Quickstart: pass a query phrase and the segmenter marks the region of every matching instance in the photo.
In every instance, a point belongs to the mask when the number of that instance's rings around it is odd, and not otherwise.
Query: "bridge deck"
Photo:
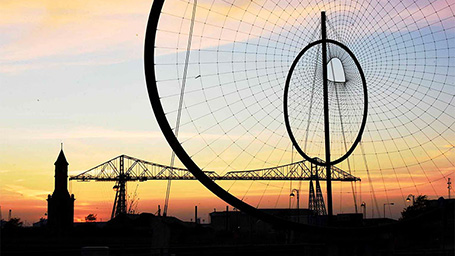
[[[106,162],[94,167],[75,176],[71,176],[69,180],[88,181],[94,180],[97,181],[120,181],[118,180],[131,181],[164,180],[197,180],[188,169],[167,166],[150,162],[124,155],[121,155]],[[326,176],[325,167],[313,166],[308,162],[303,161],[275,167],[254,170],[236,171],[229,171],[221,175],[213,171],[203,171],[207,176],[214,180],[269,180],[273,181],[294,180],[311,180],[316,178],[316,173],[319,180],[326,180]],[[360,181],[360,178],[354,176],[332,165],[332,180],[337,181]]]

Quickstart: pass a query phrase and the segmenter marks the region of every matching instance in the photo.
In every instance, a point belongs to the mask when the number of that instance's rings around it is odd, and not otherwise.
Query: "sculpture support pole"
[[[325,153],[326,157],[325,162],[327,163],[326,168],[327,194],[327,205],[329,220],[330,225],[332,215],[333,217],[332,198],[331,175],[330,161],[331,163],[330,154],[330,141],[329,118],[329,111],[328,92],[327,69],[327,56],[326,19],[325,12],[321,12],[321,23],[322,45],[322,54],[323,86],[324,108],[324,122],[325,144]]]

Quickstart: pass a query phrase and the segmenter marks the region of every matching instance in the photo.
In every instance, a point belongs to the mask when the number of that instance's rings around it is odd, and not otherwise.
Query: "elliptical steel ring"
[[[297,142],[294,135],[289,121],[288,106],[288,102],[289,86],[292,75],[295,68],[301,57],[311,48],[319,44],[322,44],[322,40],[318,40],[311,43],[306,46],[296,57],[290,68],[287,76],[284,90],[283,107],[283,111],[286,129],[292,143],[299,154],[306,160],[316,165],[321,166],[326,166],[338,164],[350,156],[360,141],[366,124],[368,109],[368,98],[367,93],[366,80],[362,69],[357,59],[353,53],[343,44],[337,41],[329,39],[326,39],[326,42],[329,43],[334,44],[338,46],[348,53],[353,60],[359,72],[361,77],[364,95],[364,108],[362,122],[359,131],[355,140],[347,152],[339,158],[328,163],[324,162],[325,163],[320,162],[309,156],[303,151]]]

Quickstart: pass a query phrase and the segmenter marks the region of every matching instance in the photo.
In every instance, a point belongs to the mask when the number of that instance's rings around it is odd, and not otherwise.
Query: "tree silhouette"
[[[4,227],[7,228],[17,228],[22,227],[23,223],[24,222],[20,221],[20,218],[12,218],[7,222],[6,223]]]
[[[427,206],[428,199],[426,195],[419,195],[416,199],[414,203],[406,208],[401,212],[402,217],[399,219],[402,220],[410,218],[417,216],[422,213],[426,210]]]
[[[95,222],[97,219],[97,214],[89,213],[91,214],[89,214],[85,217],[85,221],[88,222]]]

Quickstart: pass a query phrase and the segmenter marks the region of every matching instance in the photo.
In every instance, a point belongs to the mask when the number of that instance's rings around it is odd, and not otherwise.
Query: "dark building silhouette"
[[[67,189],[68,177],[68,163],[62,149],[55,163],[55,186],[54,191],[52,195],[48,195],[48,226],[53,230],[60,232],[65,231],[71,229],[73,225],[74,213],[74,195],[70,195]]]

